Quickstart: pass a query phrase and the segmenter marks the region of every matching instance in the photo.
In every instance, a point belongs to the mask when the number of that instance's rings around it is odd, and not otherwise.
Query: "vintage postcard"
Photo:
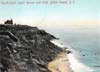
[[[0,72],[100,72],[100,4],[100,0],[0,0]]]

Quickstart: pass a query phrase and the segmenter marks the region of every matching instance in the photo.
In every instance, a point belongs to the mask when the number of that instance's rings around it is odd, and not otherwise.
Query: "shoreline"
[[[61,53],[52,61],[48,64],[48,69],[52,71],[53,72],[73,72],[70,66],[70,65],[67,54],[66,52],[63,52]]]
[[[70,62],[68,56],[69,53],[67,52],[71,51],[67,48],[65,47],[67,46],[62,45],[55,41],[59,41],[57,40],[51,40],[51,42],[59,47],[63,48],[64,51],[59,54],[58,55],[55,59],[48,64],[48,69],[52,71],[53,72],[73,72],[73,70],[72,70]]]
[[[89,71],[93,72],[94,70],[80,62],[79,61],[74,55],[74,53],[70,53],[74,51],[71,49],[70,51],[70,46],[68,44],[67,46],[62,44],[59,44],[61,43],[57,40],[52,40],[51,42],[58,46],[59,47],[63,48],[64,50],[65,48],[66,53],[66,57],[65,57],[67,61],[63,63],[67,63],[67,67],[69,67],[69,68],[67,71],[67,72],[81,72],[79,71],[83,70],[85,71],[82,71],[83,72],[86,71],[84,72],[91,72]],[[64,56],[64,54],[62,58],[61,56],[62,59],[65,59],[63,58]],[[66,72],[66,71],[59,71],[62,72]],[[56,72],[60,72],[58,71],[53,71]],[[69,70],[69,69],[72,70],[70,71]],[[59,58],[55,58],[58,59],[59,59]],[[56,60],[55,59],[55,61],[56,61]],[[59,64],[59,63],[58,62],[58,64]],[[68,64],[69,64],[69,65],[68,66]],[[66,65],[65,64],[65,66],[66,66]]]

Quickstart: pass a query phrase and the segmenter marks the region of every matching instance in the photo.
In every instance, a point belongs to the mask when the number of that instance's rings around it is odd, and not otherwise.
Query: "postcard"
[[[100,5],[100,1],[98,0],[0,0],[0,72],[100,72]]]

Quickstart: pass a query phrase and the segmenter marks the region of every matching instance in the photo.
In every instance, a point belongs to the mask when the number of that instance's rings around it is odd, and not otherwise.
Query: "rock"
[[[50,70],[48,68],[48,63],[54,59],[57,55],[58,54],[63,51],[62,48],[59,47],[50,42],[50,40],[55,39],[57,38],[43,30],[41,30],[36,27],[32,27],[25,25],[0,25],[0,56],[1,54],[0,59],[0,72],[6,72],[4,71],[9,72],[50,72]],[[70,52],[71,51],[67,52],[70,53]]]
[[[67,54],[70,54],[72,52],[69,50],[67,50]]]

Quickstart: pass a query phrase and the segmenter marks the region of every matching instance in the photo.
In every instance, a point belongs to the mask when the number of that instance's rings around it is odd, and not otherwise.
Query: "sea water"
[[[100,32],[99,32],[100,30],[98,26],[94,26],[90,27],[81,27],[75,28],[77,27],[73,28],[46,28],[45,26],[45,28],[47,31],[48,32],[54,35],[59,38],[61,39],[53,41],[60,46],[62,47],[66,47],[70,49],[72,52],[72,53],[68,55],[69,59],[69,61],[71,65],[70,65],[74,72],[100,72]]]

